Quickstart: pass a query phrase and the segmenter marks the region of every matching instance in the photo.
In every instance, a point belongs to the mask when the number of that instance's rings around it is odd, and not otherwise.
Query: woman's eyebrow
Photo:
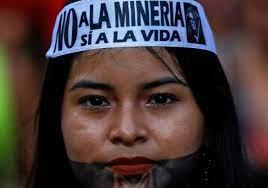
[[[78,89],[93,89],[102,90],[106,90],[111,91],[116,89],[113,86],[106,83],[97,82],[89,80],[81,80],[77,82],[71,87],[72,88],[68,91],[72,91]]]
[[[141,86],[142,90],[146,90],[150,89],[164,85],[173,83],[176,84],[182,85],[186,87],[188,87],[186,83],[178,78],[170,77],[165,77],[161,78],[157,80],[147,83],[142,84]]]

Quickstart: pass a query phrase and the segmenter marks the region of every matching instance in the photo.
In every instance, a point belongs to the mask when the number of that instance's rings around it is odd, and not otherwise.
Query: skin
[[[172,159],[189,155],[197,151],[202,143],[204,124],[204,118],[180,70],[175,65],[175,59],[166,51],[160,48],[155,48],[156,52],[166,63],[173,72],[173,74],[152,54],[144,48],[127,48],[123,49],[118,48],[108,50],[84,52],[76,57],[73,63],[65,91],[62,115],[62,130],[69,160],[86,163],[101,162],[105,163],[114,159],[121,157],[145,157],[155,160]],[[103,85],[92,85],[93,82],[105,84]],[[99,96],[95,102],[94,95]],[[162,82],[155,82],[161,80]],[[179,79],[177,80],[174,75]]]

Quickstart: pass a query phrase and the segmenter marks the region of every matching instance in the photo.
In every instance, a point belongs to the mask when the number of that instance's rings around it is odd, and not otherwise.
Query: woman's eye
[[[148,104],[155,105],[162,105],[171,104],[177,101],[179,101],[177,97],[175,95],[167,93],[157,93],[159,94],[155,94],[151,96],[148,102]]]
[[[105,97],[101,96],[93,95],[91,96],[86,96],[79,99],[79,104],[83,105],[83,106],[95,108],[102,107],[106,107],[110,106],[110,104]]]

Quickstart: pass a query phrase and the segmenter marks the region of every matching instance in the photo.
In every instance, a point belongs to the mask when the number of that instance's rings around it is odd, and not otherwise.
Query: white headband
[[[53,33],[51,45],[46,55],[47,58],[53,58],[69,54],[96,49],[123,47],[144,47],[148,46],[190,48],[205,50],[212,52],[216,54],[216,49],[212,32],[208,22],[203,8],[201,4],[193,0],[82,0],[70,4],[64,7],[57,17]]]

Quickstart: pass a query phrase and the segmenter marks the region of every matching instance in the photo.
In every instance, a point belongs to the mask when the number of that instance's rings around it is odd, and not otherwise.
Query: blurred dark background
[[[64,0],[0,0],[0,107],[1,111],[0,116],[0,187],[6,188],[21,187],[26,178],[29,174],[33,159],[34,143],[34,116],[37,106],[42,78],[46,62],[44,56],[49,44],[52,29],[57,12],[64,5]],[[256,187],[264,187],[268,172],[268,66],[268,0],[201,0],[206,10],[216,38],[219,56],[231,86],[240,120],[240,126],[245,148],[245,156],[251,169],[258,174]]]

